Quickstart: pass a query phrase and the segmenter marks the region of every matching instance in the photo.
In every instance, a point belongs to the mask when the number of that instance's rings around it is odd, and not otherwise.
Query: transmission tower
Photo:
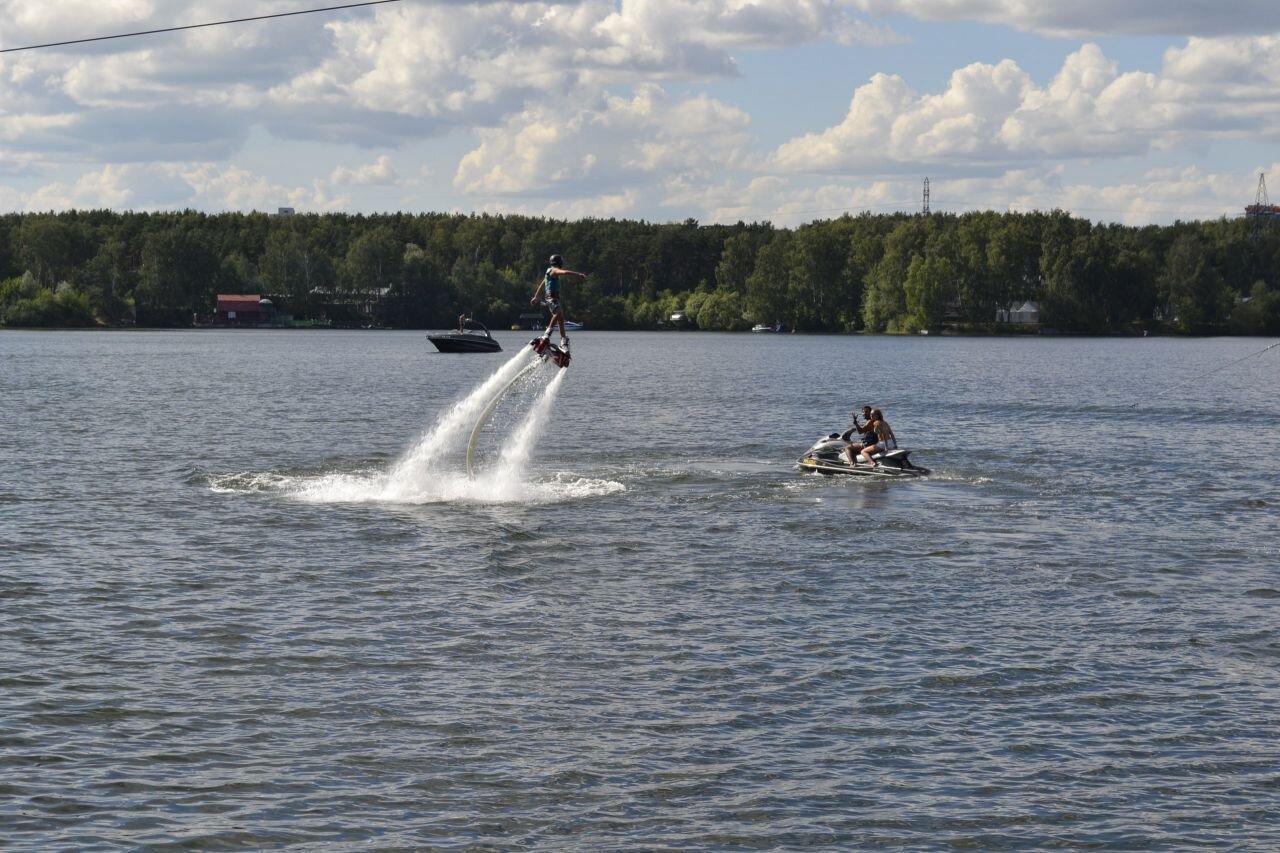
[[[930,181],[928,177],[925,177],[923,184],[923,201],[922,214],[927,216],[931,213],[930,206]]]
[[[1280,220],[1280,206],[1270,204],[1265,181],[1265,173],[1260,173],[1257,191],[1254,204],[1245,207],[1245,216],[1253,221],[1253,235],[1256,239],[1259,235],[1263,224],[1270,221]]]

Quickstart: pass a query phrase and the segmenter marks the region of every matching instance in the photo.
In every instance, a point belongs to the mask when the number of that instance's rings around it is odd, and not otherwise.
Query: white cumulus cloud
[[[1280,119],[1273,107],[1275,87],[1280,86],[1280,38],[1262,37],[1251,39],[1192,39],[1186,47],[1169,51],[1162,73],[1121,72],[1097,45],[1087,44],[1069,56],[1056,76],[1046,86],[1039,86],[1013,61],[974,64],[953,73],[946,89],[938,94],[917,94],[899,77],[879,74],[855,92],[848,113],[837,126],[791,139],[774,151],[773,164],[785,171],[879,174],[930,166],[988,169],[1051,158],[1094,158],[1138,155],[1191,140],[1250,134],[1265,138],[1280,136]],[[1246,74],[1234,71],[1241,51],[1259,63]]]
[[[705,96],[674,100],[657,86],[641,86],[634,97],[605,96],[589,107],[539,105],[524,111],[499,128],[480,130],[481,145],[463,157],[454,179],[455,186],[473,195],[559,194],[582,191],[588,186],[616,194],[632,184],[684,173],[704,174],[741,160],[749,137],[749,115]]]
[[[370,186],[375,185],[392,185],[398,181],[399,176],[392,166],[389,155],[380,155],[375,162],[359,166],[353,169],[340,166],[334,170],[330,177],[329,181],[333,186],[354,185]]]
[[[1222,0],[1216,3],[1197,0],[1074,0],[1068,3],[1049,0],[856,0],[856,7],[862,11],[879,15],[904,14],[927,20],[946,21],[976,21],[1008,25],[1019,29],[1057,35],[1086,36],[1117,35],[1170,35],[1193,36],[1258,33],[1280,30],[1280,5],[1271,0]]]
[[[314,211],[407,202],[561,215],[659,215],[751,218],[890,203],[905,176],[979,182],[997,199],[1022,197],[995,183],[1008,174],[1060,182],[1065,174],[1113,163],[1112,174],[1144,175],[1152,151],[1202,171],[1169,182],[1198,201],[1209,175],[1237,176],[1203,155],[1212,147],[1280,141],[1280,2],[1259,0],[1033,3],[1023,0],[444,0],[403,3],[0,56],[0,180],[14,210],[32,205],[271,210],[284,204]],[[922,89],[914,65],[883,65],[852,93],[847,114],[816,124],[806,117],[774,151],[759,150],[754,122],[776,121],[777,99],[753,122],[757,94],[736,78],[761,66],[772,69],[800,102],[810,81],[786,75],[786,59],[809,45],[862,61],[901,54],[875,48],[904,40],[894,29],[905,16],[931,22],[979,22],[1041,34],[1177,34],[1159,68],[1126,68],[1123,43],[1051,47],[1068,55],[1052,79],[1033,78],[1029,62],[974,47],[987,60],[956,69],[945,84]],[[298,10],[291,0],[227,0],[212,7],[189,0],[0,0],[3,47]],[[912,25],[918,39],[942,28]],[[1041,48],[1062,42],[1023,37]]]

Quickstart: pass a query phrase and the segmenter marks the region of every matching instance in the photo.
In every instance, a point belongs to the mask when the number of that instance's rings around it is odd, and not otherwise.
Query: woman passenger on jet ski
[[[872,409],[869,424],[872,429],[871,442],[863,446],[860,452],[868,461],[871,467],[877,467],[878,463],[873,459],[876,453],[884,454],[888,452],[891,444],[893,449],[897,448],[896,437],[879,409]]]

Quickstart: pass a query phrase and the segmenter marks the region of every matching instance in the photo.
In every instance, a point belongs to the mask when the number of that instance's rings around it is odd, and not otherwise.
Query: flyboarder
[[[572,275],[585,279],[587,274],[563,268],[563,257],[554,253],[549,259],[550,265],[530,302],[531,305],[537,305],[540,295],[551,312],[551,320],[543,335],[530,341],[530,345],[538,355],[545,357],[549,350],[551,359],[561,368],[567,367],[570,361],[569,342],[565,329],[564,314],[560,296],[561,276]],[[550,344],[551,331],[558,323],[561,338],[559,347]]]
[[[572,275],[585,279],[587,274],[563,268],[563,257],[558,254],[552,254],[549,259],[550,265],[530,302],[531,305],[536,305],[541,297],[551,312],[551,320],[540,340],[544,342],[540,348],[535,339],[535,348],[540,352],[544,349],[554,327],[559,326],[562,350],[567,350],[569,341],[564,327],[564,315],[561,300],[561,276]]]

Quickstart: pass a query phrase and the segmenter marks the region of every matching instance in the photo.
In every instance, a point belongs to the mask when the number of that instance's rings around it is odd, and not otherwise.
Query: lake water
[[[466,478],[466,446],[490,389],[519,370],[524,335],[500,332],[503,354],[438,355],[420,332],[0,332],[0,845],[9,849],[827,849],[1280,849],[1280,352],[1263,339],[982,339],[576,332],[570,369],[537,368],[494,408],[474,442],[475,479]],[[792,470],[799,453],[865,403],[879,406],[930,478],[910,483],[821,478]]]

